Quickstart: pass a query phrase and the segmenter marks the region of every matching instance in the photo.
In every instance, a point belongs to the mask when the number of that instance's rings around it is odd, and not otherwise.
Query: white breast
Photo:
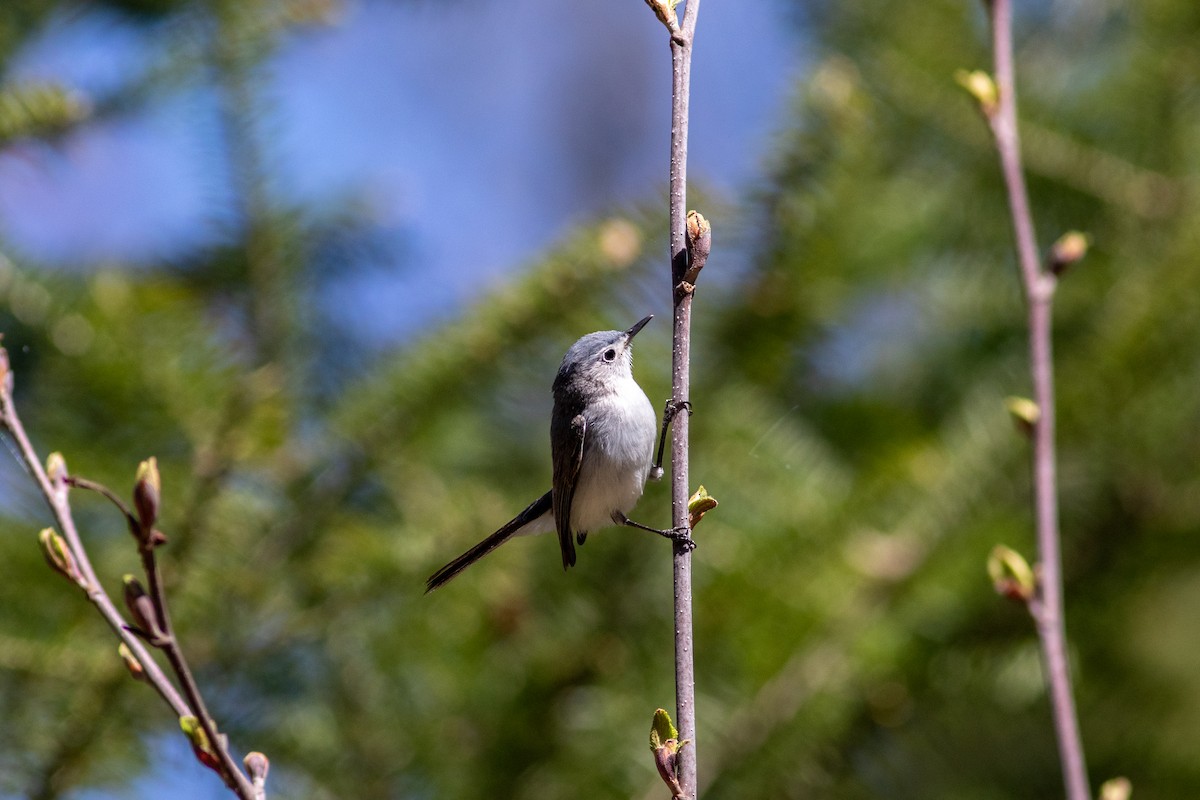
[[[612,516],[615,510],[628,515],[642,495],[653,455],[656,431],[656,416],[648,398],[631,377],[614,392],[594,401],[587,410],[588,424],[584,460],[572,502],[571,525],[573,530],[593,531],[613,524]]]

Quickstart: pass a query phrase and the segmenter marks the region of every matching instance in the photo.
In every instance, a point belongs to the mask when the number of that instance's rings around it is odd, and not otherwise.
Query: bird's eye
[[[606,362],[613,362],[615,359],[617,354],[615,349],[611,348],[604,352],[603,357]]]

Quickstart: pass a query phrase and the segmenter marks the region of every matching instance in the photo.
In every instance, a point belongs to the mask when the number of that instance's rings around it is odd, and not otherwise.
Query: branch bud
[[[1035,427],[1040,419],[1040,409],[1034,401],[1023,397],[1011,396],[1005,399],[1005,404],[1019,431],[1027,436],[1031,436]]]
[[[248,774],[255,786],[261,786],[265,783],[269,770],[269,760],[262,752],[252,751],[245,756],[243,762]]]
[[[665,709],[657,708],[654,714],[649,738],[650,748],[655,749],[664,745],[666,741],[678,738],[678,731],[674,726],[669,714]]]
[[[222,770],[217,754],[211,745],[208,737],[198,718],[191,715],[179,717],[180,726],[192,745],[193,751],[198,760],[206,766],[221,774]]]
[[[14,379],[7,351],[3,346],[0,346],[0,392],[7,396],[11,397],[14,386]]]
[[[86,582],[79,571],[74,557],[63,538],[56,533],[52,528],[46,528],[39,532],[39,542],[43,554],[50,567],[60,574],[82,587],[86,586]]]
[[[64,458],[61,453],[56,451],[51,453],[47,458],[45,466],[45,470],[49,481],[56,490],[60,489],[68,474]]]
[[[688,212],[686,219],[686,242],[688,257],[688,267],[683,276],[684,281],[694,285],[708,258],[711,248],[711,226],[707,219],[697,211],[693,210]]]
[[[158,644],[165,637],[161,627],[158,623],[156,611],[152,600],[138,580],[132,574],[125,574],[123,578],[125,603],[134,623],[135,631],[146,637],[153,644]]]
[[[980,70],[969,71],[960,69],[955,74],[955,79],[977,102],[982,113],[989,118],[994,114],[998,106],[998,89],[993,79],[987,72]]]
[[[990,553],[987,564],[988,574],[997,593],[1026,605],[1034,596],[1036,589],[1036,578],[1033,570],[1022,555],[1003,545],[996,545]]]
[[[673,33],[678,30],[678,21],[675,9],[678,0],[645,0],[647,4],[654,12],[660,21]]]
[[[130,674],[136,680],[143,681],[147,681],[144,668],[141,663],[124,642],[118,644],[118,653]]]
[[[672,798],[682,798],[686,796],[679,782],[676,772],[678,751],[687,742],[679,743],[677,730],[674,726],[666,709],[658,708],[654,715],[649,740],[651,750],[661,778],[672,792]]]
[[[139,522],[143,531],[147,533],[152,530],[157,520],[160,507],[161,483],[156,458],[152,457],[141,462],[137,470],[133,498]]]
[[[1078,231],[1069,231],[1061,236],[1052,246],[1047,266],[1050,272],[1057,276],[1061,275],[1072,265],[1084,258],[1090,246],[1091,238],[1085,233]]]
[[[1116,777],[1104,782],[1100,789],[1099,800],[1129,800],[1132,792],[1132,785],[1130,780],[1125,777]]]
[[[706,513],[717,507],[718,501],[708,494],[704,486],[700,485],[696,491],[688,500],[689,526],[694,529]]]

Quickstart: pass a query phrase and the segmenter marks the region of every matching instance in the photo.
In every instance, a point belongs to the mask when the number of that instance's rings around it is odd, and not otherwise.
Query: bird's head
[[[588,334],[576,341],[565,355],[555,382],[556,390],[569,383],[592,383],[605,384],[619,379],[632,378],[632,340],[652,318],[651,314],[624,331],[601,331]]]

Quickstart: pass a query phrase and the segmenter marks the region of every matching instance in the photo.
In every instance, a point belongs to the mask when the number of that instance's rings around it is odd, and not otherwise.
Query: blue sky
[[[669,97],[669,57],[664,31],[641,1],[564,4],[550,0],[465,1],[461,2],[348,2],[331,22],[288,34],[269,63],[260,95],[259,134],[270,143],[268,169],[274,195],[290,205],[327,210],[352,200],[393,245],[368,271],[352,270],[325,288],[327,303],[365,340],[384,344],[474,296],[594,214],[659,196],[665,186]],[[202,81],[186,81],[157,91],[128,110],[104,115],[52,145],[24,144],[0,154],[0,233],[5,249],[30,262],[76,268],[115,262],[163,269],[220,240],[230,221],[229,166],[222,162],[216,96]],[[694,62],[690,168],[692,179],[733,199],[751,183],[785,112],[787,91],[803,64],[800,37],[783,16],[784,4],[707,0],[702,7]],[[128,86],[190,39],[179,26],[148,29],[109,13],[76,9],[59,15],[12,63],[10,80],[58,79],[100,102]]]

